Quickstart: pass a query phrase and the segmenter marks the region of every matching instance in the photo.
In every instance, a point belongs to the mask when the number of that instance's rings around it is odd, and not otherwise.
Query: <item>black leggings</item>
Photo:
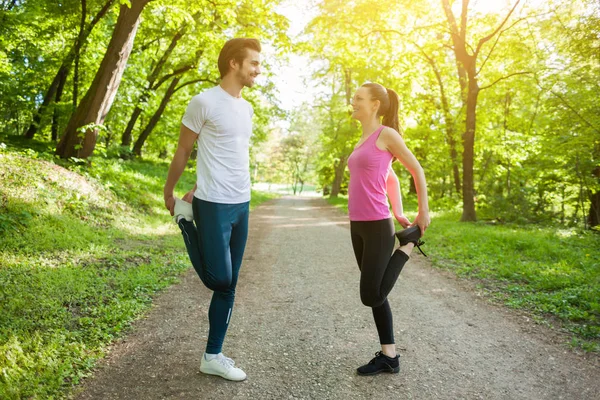
[[[389,219],[374,221],[351,221],[351,235],[352,243],[358,265],[361,272],[360,283],[360,293],[362,304],[371,307],[381,344],[394,344],[393,325],[392,313],[387,298],[395,283],[402,269],[409,258],[407,254],[397,249],[392,253],[395,242],[393,219]]]

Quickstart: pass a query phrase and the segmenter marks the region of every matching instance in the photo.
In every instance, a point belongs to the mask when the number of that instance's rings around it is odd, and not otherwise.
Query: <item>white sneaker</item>
[[[174,218],[175,222],[178,222],[179,216],[183,217],[186,221],[193,221],[193,211],[192,204],[182,200],[178,198],[175,198],[174,213]]]
[[[235,381],[243,381],[247,377],[244,371],[239,368],[234,367],[235,362],[221,353],[219,353],[216,357],[210,360],[210,361],[206,359],[205,355],[202,356],[200,371],[205,374],[216,375],[228,380]]]

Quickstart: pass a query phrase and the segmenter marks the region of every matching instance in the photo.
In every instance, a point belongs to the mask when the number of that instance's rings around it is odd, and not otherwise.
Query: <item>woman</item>
[[[414,246],[421,244],[419,240],[430,223],[425,176],[420,164],[405,144],[399,132],[398,111],[398,95],[392,90],[375,83],[367,83],[358,89],[353,99],[353,118],[358,120],[362,127],[362,136],[348,160],[350,174],[348,207],[351,224],[351,240],[361,273],[360,282],[360,294],[363,305],[371,306],[382,349],[369,363],[358,368],[359,375],[373,375],[382,372],[399,373],[399,357],[396,353],[394,340],[392,315],[387,296],[393,287],[404,265],[408,260]],[[398,180],[391,167],[393,159],[398,159],[413,176],[418,196],[418,214],[413,224],[404,216]],[[396,233],[401,246],[394,251],[394,226],[385,193],[390,199],[395,219],[406,229]]]

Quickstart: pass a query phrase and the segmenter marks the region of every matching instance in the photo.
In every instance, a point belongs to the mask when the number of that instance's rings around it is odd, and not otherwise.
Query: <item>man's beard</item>
[[[254,85],[253,76],[251,75],[243,76],[245,75],[239,74],[238,77],[243,86],[250,88]]]
[[[255,84],[255,82],[252,78],[254,77],[250,76],[244,81],[244,86],[250,88]]]

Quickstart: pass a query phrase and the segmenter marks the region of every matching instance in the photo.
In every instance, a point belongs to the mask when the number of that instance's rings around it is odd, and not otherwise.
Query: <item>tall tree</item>
[[[173,77],[184,73],[191,68],[185,67],[166,75],[159,79],[159,77],[168,60],[175,48],[180,42],[189,26],[186,21],[174,34],[168,47],[154,66],[149,73],[146,79],[147,85],[144,91],[143,91],[124,131],[121,138],[121,145],[129,147],[132,141],[132,133],[136,123],[143,110],[142,105],[148,101],[149,93],[158,89],[164,82]],[[194,17],[195,20],[201,13],[197,13]]]
[[[462,6],[459,26],[451,8],[450,0],[441,0],[451,34],[454,55],[458,63],[459,79],[462,91],[463,99],[466,98],[466,112],[465,129],[463,136],[463,209],[461,221],[476,221],[474,181],[474,149],[476,128],[478,96],[481,90],[488,88],[497,82],[514,75],[529,72],[518,72],[510,74],[485,87],[480,87],[478,77],[492,53],[501,34],[511,27],[502,30],[520,2],[517,0],[502,22],[488,35],[480,39],[474,48],[467,42],[469,0],[462,0]],[[477,60],[482,51],[482,47],[496,36],[496,42],[489,51],[478,70]],[[471,54],[468,49],[472,49]]]
[[[139,25],[141,12],[151,0],[131,0],[129,4],[122,4],[112,37],[97,73],[89,89],[69,121],[66,130],[57,147],[56,154],[63,158],[75,157],[86,158],[93,153],[96,143],[98,132],[97,125],[102,124],[111,106],[118,89],[128,59],[131,52],[137,30]]]
[[[457,146],[455,135],[455,123],[450,106],[442,74],[435,59],[431,56],[420,46],[416,42],[412,42],[420,51],[422,55],[431,67],[436,79],[439,88],[440,94],[441,105],[444,118],[444,124],[446,135],[446,139],[448,143],[454,183],[454,187],[457,193],[461,193],[461,180],[459,168],[460,164],[458,159]]]
[[[80,30],[75,42],[65,57],[55,76],[45,94],[42,102],[34,114],[32,121],[25,133],[25,137],[29,139],[33,138],[37,132],[44,112],[53,100],[57,103],[61,100],[62,93],[66,80],[74,61],[76,61],[75,76],[73,81],[74,85],[73,101],[75,106],[77,99],[76,95],[79,69],[79,58],[81,50],[90,34],[101,19],[104,17],[116,0],[105,0],[98,12],[86,27],[85,20],[87,13],[87,5],[85,0],[82,0],[81,6],[82,10]],[[55,115],[53,123],[53,140],[56,140],[55,133],[55,129],[59,129],[54,124],[57,124]]]

